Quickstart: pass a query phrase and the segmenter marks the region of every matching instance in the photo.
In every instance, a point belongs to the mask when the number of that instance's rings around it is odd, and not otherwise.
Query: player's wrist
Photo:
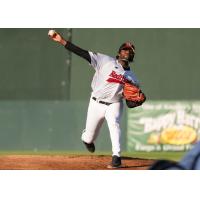
[[[66,40],[62,38],[60,42],[64,47],[67,43],[67,41]]]

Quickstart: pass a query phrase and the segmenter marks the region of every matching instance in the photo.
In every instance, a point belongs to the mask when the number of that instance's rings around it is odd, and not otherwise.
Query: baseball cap
[[[122,44],[119,49],[119,53],[121,50],[127,49],[131,49],[133,52],[134,54],[135,52],[135,46],[130,42],[126,42]]]

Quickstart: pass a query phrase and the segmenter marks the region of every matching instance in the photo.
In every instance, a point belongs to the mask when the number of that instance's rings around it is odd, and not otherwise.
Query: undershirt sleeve
[[[68,41],[66,45],[65,46],[66,49],[85,59],[86,60],[91,64],[91,59],[90,55],[88,51],[81,48],[75,45]]]

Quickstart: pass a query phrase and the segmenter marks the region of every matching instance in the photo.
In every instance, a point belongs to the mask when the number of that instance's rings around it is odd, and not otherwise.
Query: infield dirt
[[[90,155],[92,156],[84,155],[30,155],[0,155],[0,170],[111,170],[107,169],[107,165],[111,162],[111,156],[99,155]],[[122,161],[123,167],[116,170],[144,170],[148,168],[155,160],[146,159],[142,159],[129,157],[122,157]]]

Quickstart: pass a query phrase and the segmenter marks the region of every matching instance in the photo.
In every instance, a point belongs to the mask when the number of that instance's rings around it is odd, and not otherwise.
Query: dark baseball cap
[[[122,44],[119,49],[119,53],[121,50],[127,49],[131,49],[133,52],[134,54],[135,52],[135,46],[130,42],[126,42]]]

